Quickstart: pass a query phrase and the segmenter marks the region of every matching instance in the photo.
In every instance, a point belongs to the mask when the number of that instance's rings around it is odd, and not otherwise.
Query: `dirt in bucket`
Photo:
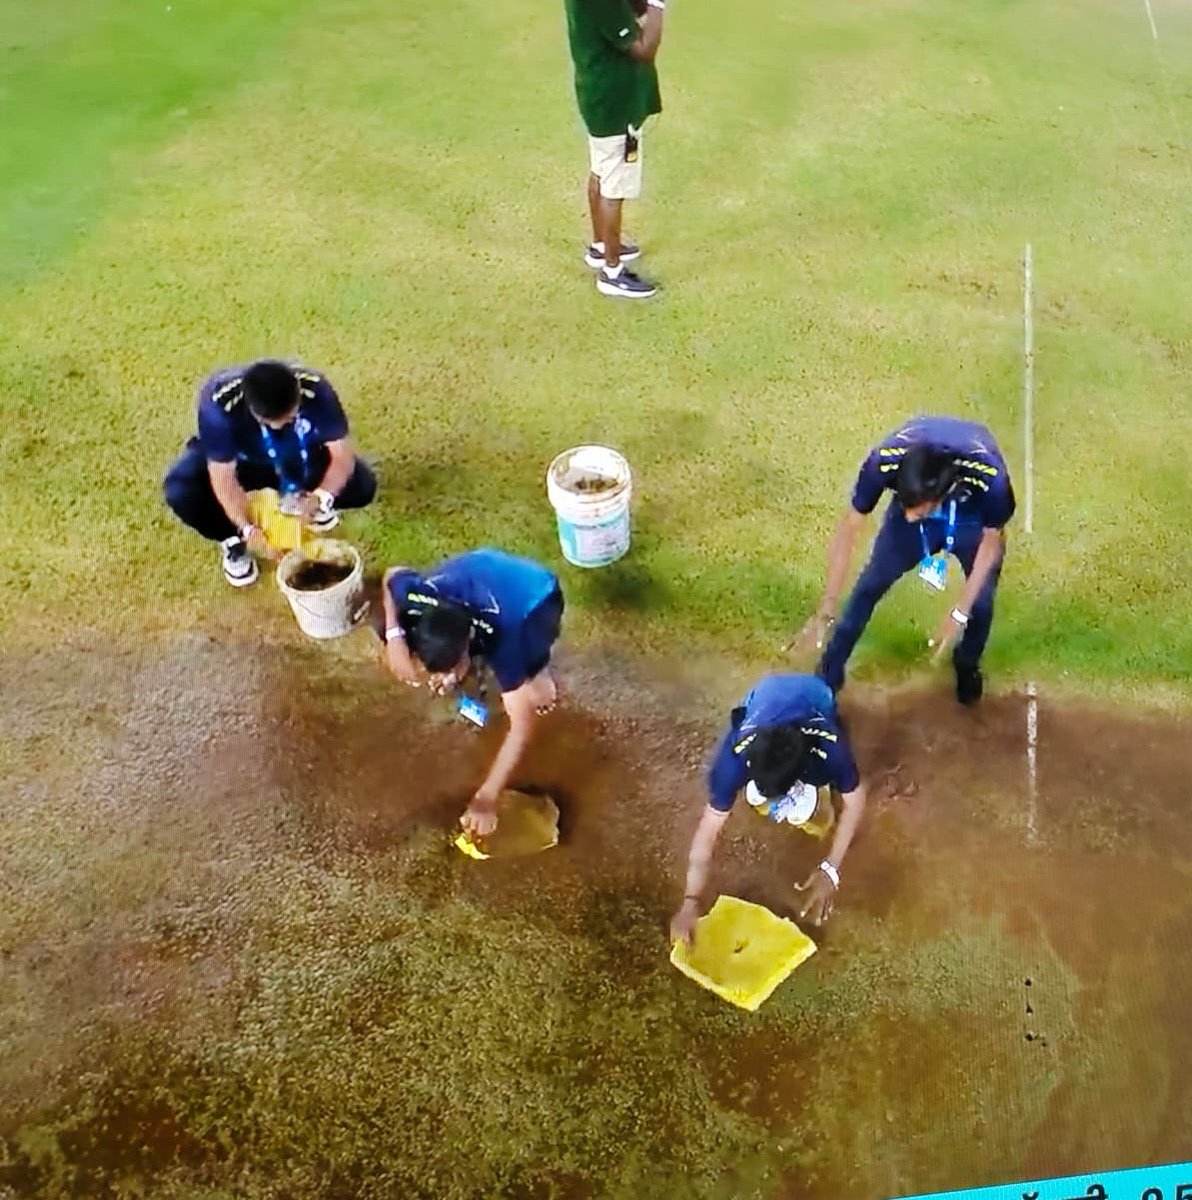
[[[287,581],[290,587],[298,591],[309,592],[325,590],[347,579],[352,574],[352,566],[348,563],[335,561],[307,560],[290,575]]]
[[[616,490],[620,482],[615,478],[588,471],[570,471],[564,477],[562,481],[563,486],[571,491],[582,494],[601,494]]]

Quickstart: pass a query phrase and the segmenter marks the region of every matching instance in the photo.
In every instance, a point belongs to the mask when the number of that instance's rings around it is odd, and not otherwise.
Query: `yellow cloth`
[[[317,541],[317,536],[298,517],[284,514],[280,511],[278,491],[272,489],[262,489],[248,494],[248,512],[250,521],[261,530],[272,549],[284,552],[306,547]]]
[[[525,857],[557,845],[558,839],[558,808],[550,798],[510,790],[503,793],[497,803],[498,824],[496,830],[486,837],[474,840],[464,833],[457,835],[453,844],[461,851],[474,859]]]
[[[779,917],[764,907],[730,896],[719,896],[711,910],[697,923],[693,945],[689,948],[682,940],[673,945],[670,960],[677,969],[718,996],[748,1011],[755,1011],[796,968],[816,951],[816,944],[792,922]]]

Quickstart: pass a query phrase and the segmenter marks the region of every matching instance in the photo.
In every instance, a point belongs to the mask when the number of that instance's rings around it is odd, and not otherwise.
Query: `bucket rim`
[[[633,480],[632,469],[626,456],[614,448],[606,445],[594,443],[586,443],[573,446],[556,454],[549,464],[546,474],[547,490],[556,490],[566,494],[591,500],[595,499],[585,493],[579,492],[568,486],[559,478],[562,465],[568,464],[572,457],[584,451],[594,451],[608,456],[616,473],[616,489],[602,496],[600,501],[607,501],[627,489],[632,488]]]
[[[350,543],[336,539],[322,539],[319,544],[348,554],[352,560],[352,568],[347,576],[326,588],[317,590],[313,594],[326,595],[359,580],[363,574],[363,559],[359,551]],[[290,586],[288,579],[298,561],[305,561],[309,556],[300,549],[289,550],[278,562],[275,572],[275,581],[280,591],[288,597],[295,596],[300,597],[312,594]]]

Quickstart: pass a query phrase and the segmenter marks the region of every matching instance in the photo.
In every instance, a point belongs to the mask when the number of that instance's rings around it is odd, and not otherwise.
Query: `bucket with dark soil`
[[[308,560],[290,574],[287,582],[293,589],[303,592],[313,592],[322,591],[344,581],[351,575],[353,569],[352,564],[334,561]]]

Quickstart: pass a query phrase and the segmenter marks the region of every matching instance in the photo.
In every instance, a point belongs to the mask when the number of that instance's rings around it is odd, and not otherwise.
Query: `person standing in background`
[[[575,86],[579,110],[588,132],[590,169],[587,189],[594,238],[585,253],[585,263],[596,271],[596,287],[603,295],[626,299],[645,299],[656,295],[656,288],[624,265],[640,257],[640,248],[621,237],[623,201],[640,197],[642,184],[643,124],[662,109],[655,59],[661,41],[665,0],[565,0],[571,54],[575,70]]]

